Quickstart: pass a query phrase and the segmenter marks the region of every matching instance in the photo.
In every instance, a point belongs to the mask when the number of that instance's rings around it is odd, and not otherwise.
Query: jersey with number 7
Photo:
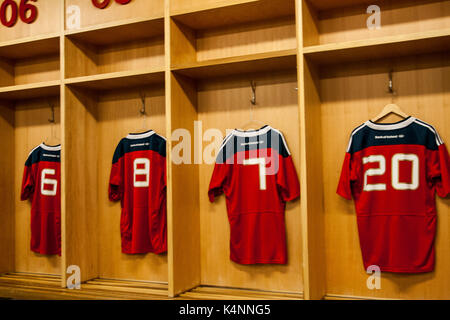
[[[141,134],[131,134],[121,140],[114,153],[109,185],[109,200],[114,201],[120,200],[122,208],[120,226],[122,245],[122,252],[127,254],[162,253],[167,251],[166,218],[166,140],[151,130]]]
[[[300,190],[297,174],[288,147],[282,134],[268,125],[258,130],[252,131],[244,131],[234,130],[224,141],[218,155],[209,188],[209,198],[212,203],[219,194],[225,193],[231,234],[230,239],[230,260],[242,264],[287,264],[285,220],[284,214],[286,202],[299,198]]]
[[[21,192],[21,200],[31,200],[31,237],[30,246],[32,251],[40,254],[51,255],[57,254],[61,256],[61,208],[60,185],[60,154],[61,146],[48,146],[42,143],[31,151],[26,161],[23,176]]]
[[[365,268],[375,264],[383,271],[405,273],[431,272],[434,268],[435,258],[434,242],[436,230],[436,216],[435,193],[444,198],[450,191],[450,165],[449,156],[443,141],[431,125],[412,117],[394,124],[378,124],[368,121],[354,130],[351,137],[342,170],[337,193],[343,197],[349,199],[354,198],[356,210],[362,256]]]

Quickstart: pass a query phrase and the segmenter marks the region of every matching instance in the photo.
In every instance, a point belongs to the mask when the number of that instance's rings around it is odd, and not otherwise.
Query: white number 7
[[[250,159],[245,159],[244,161],[244,165],[259,165],[259,172],[260,186],[260,190],[266,190],[266,162],[265,158],[252,158]]]

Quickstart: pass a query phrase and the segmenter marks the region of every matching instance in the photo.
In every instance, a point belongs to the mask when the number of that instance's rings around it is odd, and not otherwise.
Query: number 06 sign
[[[33,23],[37,19],[38,13],[37,7],[29,2],[37,2],[37,0],[21,0],[18,5],[16,1],[10,0],[5,0],[1,3],[0,10],[0,20],[3,25],[10,28],[16,24],[19,17],[22,22],[29,24]]]

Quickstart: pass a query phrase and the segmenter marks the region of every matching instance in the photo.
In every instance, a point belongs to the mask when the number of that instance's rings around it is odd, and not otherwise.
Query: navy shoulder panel
[[[28,166],[32,166],[32,165],[42,161],[51,162],[60,162],[60,150],[48,150],[44,149],[41,145],[39,145],[31,151],[26,161],[25,165]]]
[[[151,134],[153,135],[147,137],[141,138],[123,138],[119,143],[114,153],[113,160],[113,164],[119,161],[125,154],[136,151],[144,151],[148,150],[156,152],[162,156],[162,157],[166,157],[166,140],[161,136],[155,133]]]
[[[258,134],[256,130],[254,135],[252,135],[250,130],[241,135],[240,132],[235,132],[227,136],[223,142],[216,159],[216,163],[225,163],[227,159],[233,156],[238,152],[258,150],[261,149],[275,149],[282,157],[288,157],[290,153],[282,133],[277,130],[271,128],[264,133]]]
[[[124,156],[125,152],[124,150],[124,146],[126,138],[122,138],[118,145],[117,146],[114,153],[113,158],[113,164],[118,162],[120,158]]]
[[[369,147],[391,145],[420,145],[432,150],[437,150],[440,139],[436,132],[432,128],[425,124],[419,123],[418,120],[403,128],[391,130],[379,130],[368,127],[370,126],[364,125],[359,127],[352,132],[351,143],[349,147],[348,152],[352,154]]]

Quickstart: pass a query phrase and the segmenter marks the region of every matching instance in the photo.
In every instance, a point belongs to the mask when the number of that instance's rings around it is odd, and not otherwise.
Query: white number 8
[[[57,185],[58,183],[56,179],[50,179],[45,176],[50,175],[55,175],[56,171],[53,169],[43,169],[41,173],[41,193],[42,195],[51,196],[56,196],[57,192]],[[45,185],[52,185],[52,189],[51,190],[45,189]]]
[[[149,183],[150,165],[150,160],[145,158],[139,158],[134,160],[134,174],[133,172],[134,178],[134,187],[149,187]],[[143,181],[137,181],[137,176],[145,176],[145,180]],[[138,168],[138,165],[143,165],[143,168]]]

